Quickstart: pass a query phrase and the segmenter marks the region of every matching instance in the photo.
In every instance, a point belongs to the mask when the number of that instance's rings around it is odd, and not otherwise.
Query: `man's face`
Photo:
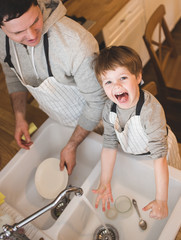
[[[36,46],[40,41],[42,32],[43,24],[43,19],[41,11],[39,7],[40,6],[36,6],[32,5],[27,12],[26,12],[18,18],[16,18],[6,22],[4,18],[3,24],[5,25],[1,26],[1,27],[4,32],[8,37],[14,41],[25,45],[32,46]]]

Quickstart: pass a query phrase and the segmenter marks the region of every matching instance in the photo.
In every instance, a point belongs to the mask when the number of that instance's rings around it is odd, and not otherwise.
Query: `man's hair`
[[[38,5],[37,0],[0,0],[0,26],[2,26],[4,21],[5,22],[6,22],[19,17],[29,10],[29,8],[33,5]]]
[[[102,81],[101,76],[104,75],[107,70],[114,70],[118,67],[126,67],[129,71],[130,73],[135,75],[137,77],[140,72],[141,74],[142,70],[142,62],[139,56],[135,50],[126,46],[111,46],[113,47],[108,47],[101,50],[99,56],[98,54],[94,61],[95,67],[95,72],[98,80],[101,85],[102,85]]]

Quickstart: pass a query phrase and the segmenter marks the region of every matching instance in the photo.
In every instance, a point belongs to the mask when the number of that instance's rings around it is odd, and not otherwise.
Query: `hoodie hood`
[[[44,25],[43,28],[43,34],[47,32],[51,26],[59,20],[64,17],[67,11],[66,9],[60,0],[38,0],[38,3],[40,8],[42,12]]]

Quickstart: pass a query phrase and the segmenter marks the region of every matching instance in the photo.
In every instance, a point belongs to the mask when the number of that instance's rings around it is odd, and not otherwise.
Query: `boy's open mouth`
[[[128,99],[128,93],[126,92],[124,92],[120,94],[116,94],[115,97],[116,97],[118,101],[122,103],[127,101]]]

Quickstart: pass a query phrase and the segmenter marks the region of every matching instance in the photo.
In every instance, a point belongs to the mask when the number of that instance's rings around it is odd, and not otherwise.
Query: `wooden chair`
[[[167,25],[166,21],[164,17],[165,13],[165,9],[164,5],[160,5],[152,15],[148,21],[143,38],[145,43],[155,70],[157,78],[155,80],[157,84],[159,99],[161,103],[165,106],[169,103],[179,104],[177,105],[181,107],[181,55],[178,55],[173,39]]]

